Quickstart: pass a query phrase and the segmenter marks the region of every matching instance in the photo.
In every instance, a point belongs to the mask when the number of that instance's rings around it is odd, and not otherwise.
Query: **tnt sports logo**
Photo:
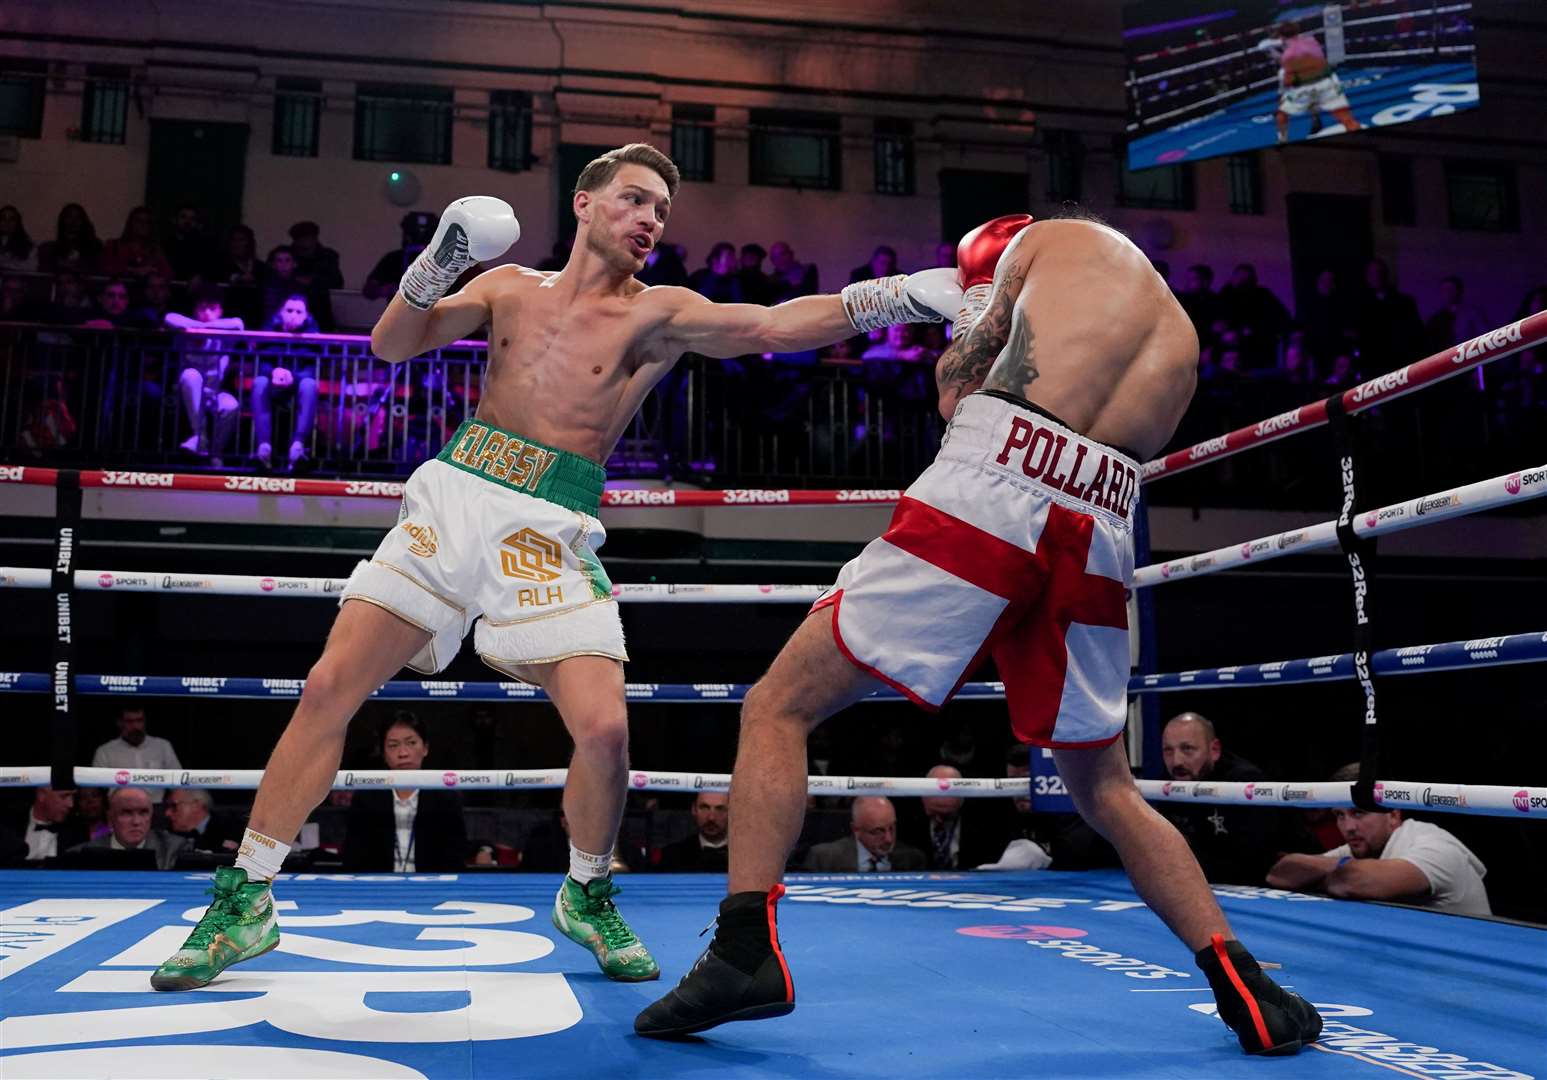
[[[269,577],[265,577],[260,582],[260,589],[265,592],[271,592],[276,588],[276,583],[274,579]]]
[[[952,786],[952,781],[948,778],[939,778],[937,781],[937,786],[940,791],[945,792],[950,791]]]
[[[1513,496],[1520,494],[1524,487],[1540,484],[1547,480],[1547,470],[1532,470],[1524,473],[1514,473],[1507,477],[1505,485],[1507,493]]]
[[[432,527],[404,521],[399,527],[412,538],[412,542],[409,546],[409,552],[417,556],[427,558],[433,556],[438,549],[438,539],[437,535]]]
[[[131,774],[126,770],[119,770],[115,772],[114,780],[117,785],[125,785],[129,783]]]
[[[100,588],[109,589],[114,585],[114,578],[112,574],[107,572],[99,573],[98,582]]]
[[[502,573],[508,576],[527,581],[543,583],[550,582],[560,577],[561,549],[557,542],[529,528],[524,529],[507,537],[500,543],[504,546],[500,552]]]
[[[1255,783],[1246,783],[1244,790],[1244,795],[1247,800],[1250,801],[1254,799],[1255,789]]]
[[[444,785],[449,788],[457,785],[458,781],[458,777],[457,773],[451,771],[443,772],[442,780]]]
[[[647,773],[637,772],[631,778],[632,785],[636,788],[644,788],[648,781]]]
[[[957,933],[966,936],[1002,940],[1025,941],[1044,941],[1067,940],[1088,936],[1088,931],[1078,928],[1022,924],[1023,925],[1003,924],[963,927],[957,929]]]
[[[1521,477],[1519,473],[1513,473],[1507,477],[1505,485],[1506,491],[1511,495],[1516,495],[1520,493],[1522,487],[1521,482]]]
[[[1171,795],[1173,788],[1173,784],[1170,780],[1163,783],[1161,791],[1162,796],[1168,797]]]
[[[1375,802],[1379,803],[1383,800],[1384,790],[1384,783],[1378,780],[1374,785],[1373,793]]]
[[[1513,793],[1512,802],[1515,809],[1520,812],[1525,813],[1542,810],[1547,810],[1547,796],[1532,795],[1528,789],[1523,789]]]

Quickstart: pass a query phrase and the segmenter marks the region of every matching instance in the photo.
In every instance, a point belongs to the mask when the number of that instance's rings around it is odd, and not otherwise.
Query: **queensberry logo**
[[[510,787],[518,785],[533,785],[543,783],[544,776],[520,775],[512,771],[504,774],[503,779],[503,786]]]
[[[1419,499],[1415,509],[1415,515],[1418,516],[1460,506],[1463,502],[1458,492],[1452,492],[1430,498]]]
[[[1425,806],[1446,807],[1465,807],[1467,803],[1464,795],[1459,793],[1453,795],[1436,792],[1431,788],[1424,788],[1422,799]]]
[[[1312,796],[1312,792],[1310,788],[1287,786],[1283,787],[1282,800],[1288,801],[1309,800]]]
[[[351,772],[345,774],[345,787],[385,786],[388,782],[386,777],[357,775]]]

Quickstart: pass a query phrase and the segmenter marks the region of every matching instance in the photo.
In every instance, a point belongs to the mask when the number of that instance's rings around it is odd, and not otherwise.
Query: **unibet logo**
[[[501,568],[504,575],[527,581],[540,582],[550,582],[560,577],[561,549],[557,542],[529,528],[524,528],[519,532],[511,535],[502,540]]]

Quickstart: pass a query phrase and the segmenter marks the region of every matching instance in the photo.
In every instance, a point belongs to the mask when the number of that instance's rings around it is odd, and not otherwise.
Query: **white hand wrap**
[[[405,273],[400,283],[399,292],[408,305],[422,311],[427,310],[448,291],[460,275],[472,262],[468,249],[468,236],[461,226],[452,224],[438,238],[439,244],[424,249]]]
[[[992,283],[984,283],[968,287],[963,294],[962,305],[953,324],[952,341],[961,341],[986,309],[992,290]]]
[[[942,316],[917,304],[906,290],[908,275],[895,275],[889,277],[864,281],[848,285],[841,291],[841,299],[850,322],[856,331],[865,332],[901,323],[936,322],[943,321]]]

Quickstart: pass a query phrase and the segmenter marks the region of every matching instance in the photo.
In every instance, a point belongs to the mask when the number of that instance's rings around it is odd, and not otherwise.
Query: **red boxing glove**
[[[1010,214],[993,219],[973,229],[963,236],[957,247],[958,280],[964,291],[963,303],[953,330],[953,338],[960,339],[987,306],[995,270],[1001,256],[1012,240],[1035,219],[1029,214]]]

